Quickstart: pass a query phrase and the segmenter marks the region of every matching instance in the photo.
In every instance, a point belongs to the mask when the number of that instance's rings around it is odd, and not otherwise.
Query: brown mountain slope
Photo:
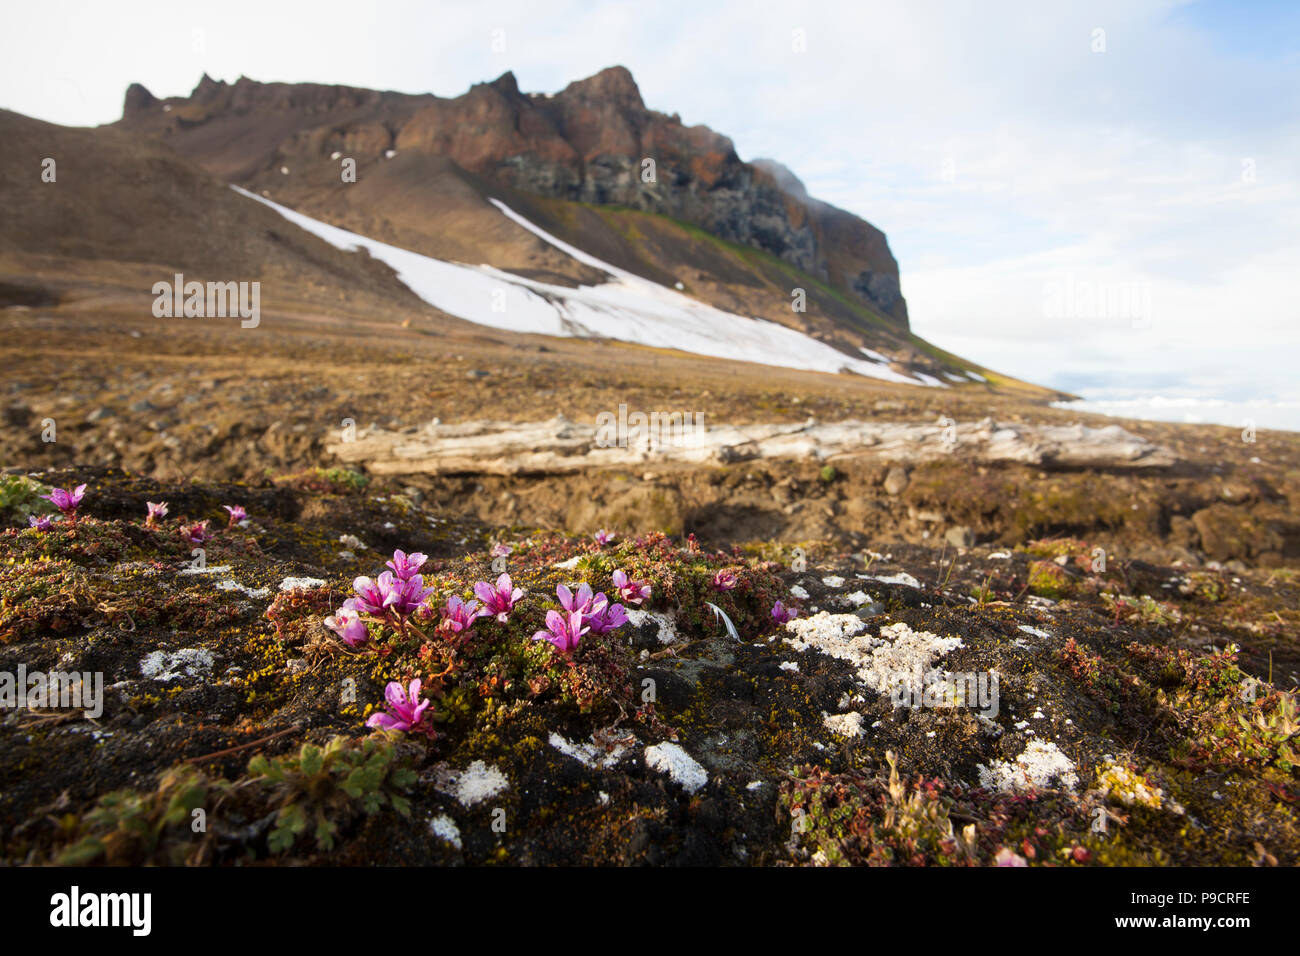
[[[73,129],[46,123],[7,111],[0,111],[0,139],[5,157],[0,172],[0,275],[18,299],[44,284],[46,297],[59,298],[63,290],[88,284],[118,286],[140,294],[142,308],[150,309],[149,294],[154,281],[171,281],[177,271],[199,282],[260,281],[263,308],[327,307],[334,310],[436,314],[398,281],[389,267],[365,255],[341,251],[290,224],[270,210],[246,198],[162,145],[112,129]],[[46,159],[53,160],[53,182],[41,179]]]

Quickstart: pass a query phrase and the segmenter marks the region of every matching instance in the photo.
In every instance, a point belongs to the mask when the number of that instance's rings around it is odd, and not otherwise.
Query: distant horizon
[[[1224,419],[1255,408],[1257,427],[1300,429],[1300,308],[1290,286],[1300,253],[1300,135],[1293,121],[1300,96],[1300,10],[1281,3],[1172,2],[1098,3],[1086,11],[1040,9],[1029,3],[892,5],[866,11],[849,4],[809,12],[794,4],[724,5],[706,10],[680,3],[648,10],[554,4],[380,3],[364,10],[337,3],[270,7],[238,1],[224,4],[58,4],[16,10],[0,47],[0,106],[66,126],[118,120],[127,85],[138,81],[158,97],[188,96],[204,73],[223,81],[310,82],[453,97],[511,70],[525,91],[546,93],[619,63],[633,72],[647,106],[727,135],[742,158],[771,157],[791,169],[813,196],[858,215],[887,233],[915,333],[972,362],[1139,417]],[[688,31],[664,31],[670,22],[692,24]]]

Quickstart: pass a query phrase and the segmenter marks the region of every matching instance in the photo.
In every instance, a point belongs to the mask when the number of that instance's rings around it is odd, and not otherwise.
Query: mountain
[[[742,162],[729,139],[703,126],[685,127],[679,118],[647,109],[629,71],[614,66],[551,95],[521,93],[512,72],[452,99],[303,84],[263,84],[242,78],[233,86],[204,77],[188,100],[159,102],[138,84],[129,90],[122,126],[164,135],[182,154],[192,156],[218,174],[243,184],[292,160],[310,160],[336,152],[372,163],[391,151],[446,158],[468,173],[536,196],[658,213],[700,227],[718,238],[763,250],[822,281],[906,329],[907,314],[898,279],[898,268],[882,232],[857,217],[810,198],[794,176],[772,161]],[[654,160],[655,182],[643,181],[646,160]]]
[[[614,66],[553,94],[523,94],[511,72],[453,99],[314,84],[261,83],[243,77],[231,84],[204,76],[189,97],[158,98],[137,83],[127,91],[123,117],[113,128],[143,139],[160,140],[213,175],[306,216],[379,242],[444,261],[488,265],[511,275],[569,289],[609,282],[611,268],[674,290],[714,309],[785,325],[844,355],[849,368],[866,356],[909,382],[987,382],[980,368],[941,351],[911,333],[897,268],[883,232],[858,217],[812,198],[794,173],[772,160],[742,161],[728,137],[646,107],[629,71]],[[595,266],[566,253],[551,240],[569,244],[599,260]],[[355,161],[355,181],[344,181],[344,163]]]

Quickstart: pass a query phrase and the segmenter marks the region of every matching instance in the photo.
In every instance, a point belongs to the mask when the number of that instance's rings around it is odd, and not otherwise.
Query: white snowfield
[[[606,273],[611,279],[599,285],[568,288],[521,277],[486,265],[473,266],[440,260],[381,242],[321,222],[233,185],[238,193],[269,206],[290,222],[343,250],[362,248],[394,269],[401,281],[418,297],[445,312],[471,322],[508,331],[570,337],[604,338],[710,356],[799,369],[835,373],[846,371],[873,378],[914,385],[947,386],[932,377],[917,378],[898,373],[882,362],[850,356],[795,330],[773,322],[726,312],[604,262],[544,231],[497,200],[490,200],[506,217],[579,262]]]

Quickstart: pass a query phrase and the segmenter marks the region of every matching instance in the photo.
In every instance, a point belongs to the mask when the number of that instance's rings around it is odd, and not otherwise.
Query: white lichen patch
[[[657,627],[657,638],[660,643],[665,645],[675,643],[679,637],[676,624],[670,616],[664,613],[648,611],[630,607],[625,610],[629,622],[634,628],[639,628],[648,621],[653,622]]]
[[[881,583],[890,584],[899,584],[918,589],[921,587],[920,582],[913,576],[905,572],[900,572],[894,575],[874,576],[858,574],[857,577],[867,580],[873,580]]]
[[[688,793],[694,793],[707,784],[708,776],[706,770],[679,745],[671,742],[666,742],[646,748],[644,755],[647,767],[661,773],[665,773]]]
[[[790,586],[789,593],[794,597],[801,600],[805,600],[809,598],[810,594],[806,589],[796,583],[795,585]]]
[[[322,579],[311,577],[286,577],[281,582],[279,586],[279,591],[290,591],[300,589],[313,589],[325,586],[327,582]]]
[[[462,843],[459,828],[452,818],[444,814],[435,817],[430,820],[429,828],[432,834],[450,844],[458,850],[462,849]]]
[[[837,735],[848,737],[856,737],[865,735],[864,721],[861,714],[857,712],[835,715],[823,714],[823,723],[826,728]]]
[[[454,796],[464,807],[472,807],[508,789],[509,781],[498,767],[476,759],[463,772],[443,765],[434,768],[432,774],[433,785],[438,791]]]
[[[857,590],[845,596],[845,600],[853,606],[860,607],[870,602],[872,598],[862,590]]]
[[[1073,791],[1078,783],[1075,765],[1054,743],[1035,740],[1029,743],[1021,754],[1013,761],[995,761],[989,766],[979,765],[978,770],[980,785],[986,788],[1007,792],[1046,788],[1054,781],[1063,789]]]
[[[1040,638],[1049,639],[1054,635],[1049,632],[1039,628],[1028,625],[1019,625],[1017,630]]]
[[[800,672],[799,664],[797,662],[789,661],[780,663],[779,668],[784,671],[795,672]]]
[[[156,651],[150,653],[142,661],[140,667],[142,675],[147,679],[169,682],[181,677],[204,678],[210,675],[214,664],[213,654],[202,648],[183,648],[172,652]]]
[[[573,743],[557,733],[553,732],[549,736],[549,744],[563,754],[570,757],[591,768],[608,769],[616,764],[631,751],[632,747],[622,741],[611,741],[608,745],[604,745],[594,737],[591,743]]]
[[[931,666],[940,656],[963,646],[960,638],[944,638],[930,632],[914,631],[904,622],[881,627],[879,638],[864,632],[867,624],[855,615],[821,612],[810,617],[787,622],[785,629],[794,636],[785,639],[786,643],[800,652],[813,648],[834,658],[847,661],[854,666],[861,681],[867,688],[878,693],[884,693],[899,685],[905,686],[916,695],[922,694],[927,681],[939,676]]]
[[[248,597],[260,599],[269,597],[271,593],[269,589],[265,588],[250,588],[230,578],[226,578],[215,581],[215,585],[219,590],[230,591],[236,591],[243,594]]]
[[[200,567],[192,566],[187,566],[180,569],[177,573],[180,575],[194,575],[225,574],[232,571],[232,566],[228,565],[213,565]]]
[[[354,551],[366,550],[367,546],[359,538],[354,535],[348,534],[344,534],[339,537],[338,542],[347,548]]]
[[[822,582],[826,587],[833,588],[839,588],[843,586],[846,580],[842,577],[831,575],[829,575],[822,578]]]

